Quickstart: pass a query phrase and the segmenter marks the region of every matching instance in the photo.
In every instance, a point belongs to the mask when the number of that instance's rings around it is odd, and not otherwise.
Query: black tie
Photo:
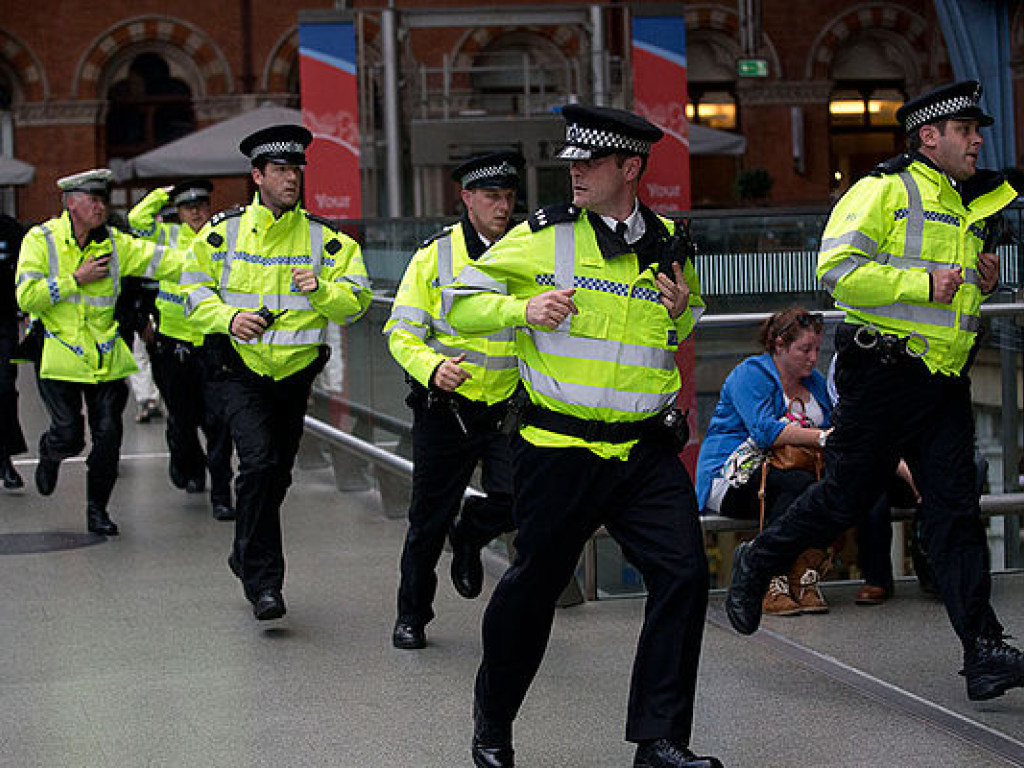
[[[624,222],[617,222],[615,229],[615,234],[621,239],[625,242],[626,238],[626,234],[628,230],[628,225]]]

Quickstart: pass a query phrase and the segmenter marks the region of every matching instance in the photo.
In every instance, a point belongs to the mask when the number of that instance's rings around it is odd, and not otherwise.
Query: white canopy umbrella
[[[35,167],[32,165],[11,157],[0,156],[0,186],[21,185],[27,185],[33,181],[35,174]]]
[[[302,124],[302,113],[298,110],[272,105],[264,105],[210,126],[128,160],[112,160],[110,166],[119,180],[134,178],[246,175],[251,169],[250,161],[238,149],[239,142],[248,135],[261,128],[283,123]]]
[[[691,123],[688,128],[689,134],[689,147],[691,155],[741,155],[745,153],[747,142],[745,138],[741,135]]]

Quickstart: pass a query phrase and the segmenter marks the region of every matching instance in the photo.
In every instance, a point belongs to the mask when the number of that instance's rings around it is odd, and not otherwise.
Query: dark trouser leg
[[[489,430],[484,439],[482,455],[482,468],[481,483],[486,496],[466,500],[461,511],[459,526],[477,548],[483,547],[500,534],[512,531],[515,526],[512,515],[512,467],[510,441],[509,436],[496,430]]]
[[[892,538],[891,509],[891,496],[887,491],[876,501],[861,524],[857,527],[858,562],[867,585],[888,588],[893,585],[893,576],[891,554]]]
[[[980,515],[974,456],[974,422],[971,407],[969,379],[941,377],[937,378],[934,398],[943,405],[936,409],[920,440],[917,455],[908,456],[908,463],[922,495],[921,518],[925,544],[935,579],[953,627],[966,649],[972,646],[977,637],[1000,637],[1003,630],[990,604],[991,586],[989,554],[985,531]]]
[[[253,600],[265,589],[282,589],[285,569],[280,518],[280,509],[291,481],[291,470],[303,428],[303,418],[315,370],[307,369],[280,381],[245,373],[227,374],[222,384],[231,432],[239,455],[239,471],[236,488],[237,512],[234,553],[241,568],[243,585],[248,599]]]
[[[166,434],[171,462],[186,480],[205,479],[205,457],[198,435],[202,414],[202,375],[194,352],[181,357],[175,351],[177,346],[173,340],[162,339],[156,344],[148,347],[154,380],[165,404],[167,413]]]
[[[511,725],[542,660],[550,633],[556,601],[575,569],[584,544],[600,524],[601,506],[608,501],[610,466],[618,462],[602,460],[584,448],[553,449],[536,447],[514,437],[513,456],[516,491],[514,518],[518,528],[515,559],[494,590],[483,618],[483,656],[475,683],[476,710],[490,723]]]
[[[87,469],[87,500],[89,505],[105,510],[116,482],[123,431],[122,417],[129,395],[129,387],[124,379],[87,385],[83,388],[92,442],[92,446],[86,461]]]
[[[17,329],[15,323],[0,323],[0,458],[5,458],[25,452],[27,447],[18,416],[18,392],[16,387],[17,367],[9,361],[17,341]]]
[[[83,406],[83,390],[85,385],[74,382],[39,378],[38,383],[39,392],[50,417],[50,425],[40,438],[39,453],[41,459],[58,462],[81,452],[85,444]]]
[[[478,432],[465,436],[448,410],[442,406],[414,405],[413,454],[414,467],[412,497],[409,512],[409,525],[400,561],[401,574],[397,602],[398,617],[400,621],[423,626],[433,618],[432,604],[437,588],[436,569],[451,522],[457,513],[464,493],[481,452],[482,439]]]
[[[687,472],[671,447],[665,444],[640,444],[635,448],[626,468],[628,472],[615,497],[619,508],[604,524],[642,574],[649,593],[632,675],[626,736],[632,742],[666,737],[688,745],[691,734],[697,673],[707,604],[709,574],[693,488]]]
[[[207,464],[211,481],[211,504],[231,507],[231,482],[233,474],[231,459],[233,447],[230,432],[225,417],[224,396],[218,381],[211,380],[209,371],[203,370],[203,412],[202,426],[206,441]]]

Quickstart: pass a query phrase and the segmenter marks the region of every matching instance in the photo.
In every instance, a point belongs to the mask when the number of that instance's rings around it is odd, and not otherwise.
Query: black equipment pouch
[[[32,363],[39,364],[42,355],[44,336],[44,327],[42,321],[37,318],[32,321],[25,335],[16,346],[12,355],[12,360],[23,360]]]
[[[686,262],[693,260],[696,254],[696,247],[692,239],[689,222],[685,220],[676,221],[675,231],[670,235],[659,241],[658,274],[663,274],[673,281],[676,279],[672,265],[678,263],[685,273]]]

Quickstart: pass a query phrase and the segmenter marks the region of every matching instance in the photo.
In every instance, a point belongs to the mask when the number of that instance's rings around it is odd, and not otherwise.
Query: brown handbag
[[[789,470],[798,469],[813,473],[816,479],[821,479],[823,472],[823,448],[818,446],[805,446],[789,444],[768,449],[763,463],[760,487],[758,495],[760,504],[760,527],[763,531],[765,514],[765,497],[766,481],[769,467],[781,470]]]

